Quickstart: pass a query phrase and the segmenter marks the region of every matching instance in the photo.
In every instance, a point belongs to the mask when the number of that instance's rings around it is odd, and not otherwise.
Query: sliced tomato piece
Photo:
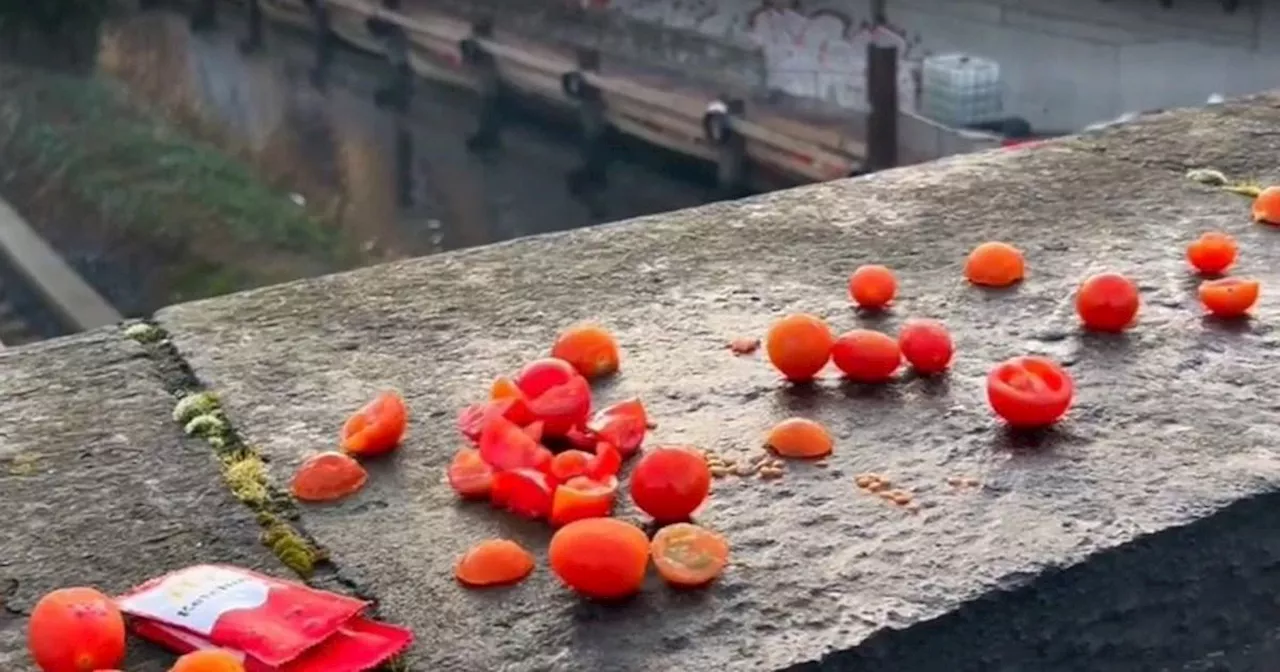
[[[490,396],[491,401],[503,401],[511,403],[504,413],[508,419],[518,425],[523,426],[527,425],[535,419],[527,404],[527,398],[523,391],[511,380],[507,378],[497,378],[492,386]]]
[[[1074,383],[1069,373],[1054,361],[1038,356],[1023,356],[1009,359],[993,368],[987,378],[988,401],[994,412],[1013,427],[1024,428],[1044,427],[1053,424],[1063,417],[1072,403],[1074,395]]]
[[[648,426],[648,419],[646,409],[638,399],[631,399],[610,406],[597,412],[588,425],[589,429],[601,440],[612,444],[625,458],[635,453],[640,447],[644,439]]]
[[[572,365],[562,360],[554,358],[543,358],[527,363],[516,375],[514,384],[527,399],[537,399],[551,389],[565,384],[575,378],[581,378],[580,374],[574,369]]]
[[[387,391],[378,394],[376,398],[361,408],[344,423],[341,432],[341,446],[346,453],[360,457],[374,457],[386,454],[394,450],[399,444],[405,432],[407,424],[407,409],[401,396],[397,392]]]
[[[537,442],[541,442],[544,432],[544,423],[541,421],[535,421],[523,427],[524,433]]]
[[[493,414],[485,421],[485,425],[479,439],[479,451],[484,461],[498,471],[521,468],[538,468],[546,458],[541,451],[547,450],[518,426],[502,415]]]
[[[302,501],[315,502],[329,502],[341,499],[360,490],[367,481],[367,471],[354,459],[345,453],[330,451],[311,456],[302,463],[295,473],[290,485],[290,490],[294,497]]]
[[[576,375],[563,384],[549,388],[537,397],[531,397],[527,404],[535,419],[543,421],[545,435],[551,437],[563,437],[576,427],[583,425],[590,415],[591,395],[590,387],[586,379]]]
[[[677,523],[663,528],[656,533],[651,542],[651,555],[660,576],[671,585],[679,587],[696,587],[708,584],[722,574],[727,563],[730,550],[728,542],[720,535],[710,530],[689,523]]]
[[[611,513],[616,497],[618,482],[614,476],[602,481],[580,476],[570,480],[556,488],[551,513],[551,523],[558,527],[579,520],[587,518],[608,517]]]
[[[596,453],[589,465],[587,475],[595,480],[603,480],[617,475],[621,468],[623,458],[620,452],[611,444],[607,442],[599,442],[596,447]]]
[[[593,432],[583,426],[579,426],[570,429],[564,436],[564,440],[574,447],[585,450],[593,449],[597,445],[598,441]]]
[[[562,482],[566,482],[576,477],[587,475],[596,456],[581,450],[571,449],[555,455],[550,466],[551,476]]]
[[[497,473],[494,478],[491,499],[494,503],[518,515],[532,519],[546,518],[552,509],[553,497],[556,489],[549,476],[542,472],[531,468],[518,468]]]
[[[494,476],[493,468],[483,460],[478,450],[467,447],[459,450],[455,455],[446,472],[450,485],[461,496],[465,498],[484,498],[488,496],[492,487]]]
[[[509,399],[504,399],[474,404],[464,408],[458,413],[457,426],[460,432],[474,443],[478,441],[483,431],[487,419],[495,415],[508,416],[515,402]]]

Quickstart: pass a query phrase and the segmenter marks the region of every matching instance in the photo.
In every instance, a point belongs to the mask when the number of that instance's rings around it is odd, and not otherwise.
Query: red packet
[[[179,653],[208,648],[221,648],[244,654],[245,672],[361,672],[371,670],[407,648],[414,636],[407,629],[368,620],[361,615],[368,605],[363,601],[229,566],[196,565],[144,583],[116,600],[121,610],[128,615],[135,634]]]

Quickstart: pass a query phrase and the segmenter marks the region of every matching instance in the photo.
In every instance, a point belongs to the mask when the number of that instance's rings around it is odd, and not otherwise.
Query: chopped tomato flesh
[[[479,452],[484,461],[498,471],[521,468],[539,468],[544,459],[542,453],[545,449],[519,427],[501,415],[493,415],[487,419],[479,440]]]
[[[587,518],[608,517],[612,511],[619,483],[615,477],[610,477],[604,481],[600,481],[586,477],[578,476],[556,487],[551,514],[551,523],[556,527]]]
[[[490,498],[494,504],[502,507],[517,515],[532,519],[544,519],[551,512],[555,487],[549,476],[541,471],[530,468],[518,468],[496,473]]]
[[[538,397],[530,399],[527,405],[534,418],[544,422],[544,431],[548,436],[561,437],[586,421],[590,413],[591,395],[590,387],[586,379],[576,375],[567,382],[548,389]]]
[[[599,442],[596,447],[596,453],[588,465],[587,477],[602,481],[610,477],[614,477],[619,473],[623,459],[621,453],[611,444],[607,442]]]
[[[473,587],[482,587],[515,584],[524,579],[533,571],[535,564],[534,556],[514,541],[502,539],[491,539],[479,543],[464,554],[455,567],[455,577],[465,585]]]
[[[407,410],[403,400],[397,393],[388,391],[380,394],[354,414],[344,423],[341,433],[341,444],[344,451],[350,454],[363,457],[373,457],[391,452],[398,446],[405,432],[407,424]]]
[[[655,566],[662,578],[672,585],[682,587],[695,587],[705,585],[720,576],[727,563],[730,549],[726,540],[719,534],[693,524],[679,523],[662,528],[656,533],[650,547]]]
[[[462,448],[455,455],[447,470],[447,476],[451,487],[463,497],[468,498],[483,498],[488,496],[492,488],[494,477],[493,468],[483,460],[478,450],[471,448]]]
[[[537,442],[541,442],[544,432],[544,423],[540,421],[534,421],[523,428],[524,433]]]
[[[550,466],[551,475],[561,482],[566,482],[575,477],[587,475],[595,456],[584,451],[572,449],[555,455]]]
[[[632,455],[639,449],[644,439],[648,426],[648,418],[646,409],[638,399],[630,399],[598,411],[588,425],[588,429],[600,440],[611,444],[625,457]]]

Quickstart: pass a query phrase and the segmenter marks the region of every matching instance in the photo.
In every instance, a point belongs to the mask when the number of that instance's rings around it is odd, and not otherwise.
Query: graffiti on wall
[[[874,26],[869,19],[845,8],[797,0],[610,0],[609,6],[639,19],[659,22],[669,26],[696,30],[705,34],[752,41],[764,48],[771,87],[800,97],[817,98],[842,107],[860,109],[866,106],[865,75],[867,45],[874,41],[888,42],[899,48],[899,99],[904,108],[913,109],[918,96],[921,64],[927,54],[921,36],[894,25]]]

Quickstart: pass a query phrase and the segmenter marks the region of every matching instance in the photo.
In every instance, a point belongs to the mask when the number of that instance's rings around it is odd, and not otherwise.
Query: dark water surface
[[[403,115],[376,107],[372,94],[386,76],[383,64],[373,57],[340,49],[324,88],[312,83],[313,50],[306,36],[286,30],[269,30],[265,50],[245,56],[237,46],[244,27],[235,16],[223,16],[217,31],[192,33],[185,16],[174,12],[150,12],[111,20],[103,30],[97,68],[125,82],[133,92],[177,116],[210,125],[274,176],[279,176],[311,206],[319,207],[365,247],[368,263],[473,246],[533,234],[568,229],[703,204],[717,199],[717,193],[698,170],[652,153],[617,147],[606,188],[583,199],[570,194],[565,176],[581,163],[571,129],[524,121],[506,128],[503,148],[483,155],[469,151],[464,142],[476,125],[477,100],[469,93],[417,79],[411,111]]]

